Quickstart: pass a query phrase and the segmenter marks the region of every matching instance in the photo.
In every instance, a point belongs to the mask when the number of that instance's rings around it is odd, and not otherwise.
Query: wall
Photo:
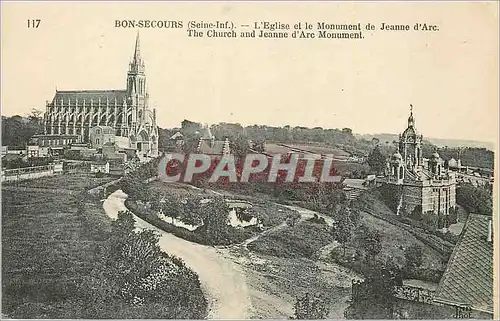
[[[56,175],[62,172],[62,164],[56,164],[52,165],[42,166],[23,168],[19,169],[7,170],[2,170],[2,179],[1,177],[2,182],[8,182],[24,180],[39,178],[43,177]]]

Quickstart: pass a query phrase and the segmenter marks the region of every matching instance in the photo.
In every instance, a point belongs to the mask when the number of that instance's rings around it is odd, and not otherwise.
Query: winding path
[[[209,308],[208,319],[248,319],[250,315],[251,303],[244,273],[240,269],[235,263],[217,253],[217,249],[187,241],[165,232],[135,216],[137,228],[148,229],[156,231],[160,234],[159,244],[162,250],[169,254],[181,258],[185,263],[189,267],[198,274],[204,292],[209,303]],[[119,190],[111,194],[103,203],[103,207],[107,215],[115,220],[119,211],[128,210],[125,206],[125,200],[127,196],[123,191]]]

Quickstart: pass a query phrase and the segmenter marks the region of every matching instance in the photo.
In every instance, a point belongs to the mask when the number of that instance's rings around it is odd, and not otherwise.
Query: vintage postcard
[[[498,115],[499,57],[498,2],[354,2],[113,2],[7,2],[1,2],[1,267],[2,273],[1,316],[7,319],[498,319]]]

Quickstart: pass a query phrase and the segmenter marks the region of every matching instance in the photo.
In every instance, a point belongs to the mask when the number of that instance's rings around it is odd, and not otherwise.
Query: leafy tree
[[[365,251],[368,255],[368,257],[372,260],[379,254],[382,248],[381,239],[381,233],[377,230],[371,229],[364,226],[360,229],[359,237],[360,235],[360,244]]]
[[[182,146],[183,152],[187,154],[196,152],[199,144],[199,137],[195,136],[185,136],[184,140],[184,144]]]
[[[312,296],[307,292],[303,297],[297,299],[294,307],[295,309],[295,319],[309,319],[314,320],[327,318],[329,312],[328,307],[324,299],[319,296]]]
[[[484,186],[476,187],[469,183],[465,184],[462,184],[457,188],[456,193],[456,197],[457,203],[465,208],[467,212],[485,215],[492,215],[492,194],[489,188]]]
[[[376,172],[377,174],[383,172],[386,165],[386,158],[382,153],[380,150],[379,146],[377,144],[368,156],[368,160],[367,161],[372,171]]]
[[[244,158],[249,152],[251,147],[249,141],[245,136],[241,135],[231,135],[229,138],[231,153],[236,156],[234,157],[240,158]]]
[[[41,111],[33,109],[28,117],[24,117],[17,115],[10,117],[2,117],[2,145],[18,147],[25,147],[32,135],[43,133],[43,120]]]
[[[193,303],[194,289],[199,288],[199,282],[195,274],[184,266],[180,259],[172,258],[162,252],[158,244],[159,237],[152,230],[145,230],[135,231],[135,222],[132,214],[127,211],[118,213],[117,221],[113,221],[111,237],[107,245],[107,249],[101,259],[97,261],[92,272],[81,286],[81,300],[78,305],[82,307],[82,316],[91,317],[110,317],[113,309],[123,310],[122,304],[134,309],[149,304],[161,304],[171,307],[162,312],[162,318],[174,318],[179,313],[178,308],[189,305],[191,309],[196,307]],[[131,312],[126,309],[122,311],[114,311],[122,314]],[[192,316],[198,317],[202,316],[193,311]]]
[[[365,278],[358,286],[357,290],[360,295],[354,296],[350,305],[345,311],[345,315],[347,319],[393,319],[393,308],[395,303],[394,290],[394,286],[401,282],[399,279],[399,269],[392,259],[389,259],[385,262],[369,262],[364,272]]]
[[[350,210],[347,206],[343,205],[339,210],[335,216],[335,220],[332,229],[332,233],[335,240],[342,244],[343,250],[343,256],[345,256],[345,251],[346,245],[352,238],[355,226],[353,222],[352,222]]]
[[[229,241],[229,234],[228,217],[229,209],[224,199],[220,198],[216,198],[211,202],[206,204],[205,209],[207,213],[204,223],[206,230],[207,235],[212,239],[214,243],[219,243]]]
[[[261,153],[265,152],[265,140],[263,139],[259,139],[254,141],[253,141],[252,145],[252,149],[259,153]]]
[[[407,248],[406,247],[404,254],[406,263],[406,267],[407,271],[413,271],[421,266],[423,262],[423,251],[422,247],[417,244],[414,244]]]

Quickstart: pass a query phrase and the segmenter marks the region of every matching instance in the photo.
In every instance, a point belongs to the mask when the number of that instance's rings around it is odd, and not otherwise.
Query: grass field
[[[346,157],[350,154],[340,149],[327,146],[323,146],[302,144],[285,144],[285,145],[318,154],[332,154],[338,157]],[[273,143],[269,143],[265,145],[265,151],[270,154],[284,154],[290,151],[290,148]]]
[[[423,267],[426,268],[436,270],[444,270],[445,258],[435,250],[425,245],[412,234],[397,227],[387,222],[365,213],[362,213],[361,220],[362,224],[370,228],[378,231],[382,237],[381,241],[382,247],[379,257],[385,261],[386,259],[390,257],[394,258],[397,263],[402,266],[404,263],[404,250],[413,244],[417,244],[423,248]],[[351,242],[348,246],[348,251],[345,253],[354,253]]]
[[[62,188],[70,190],[80,191],[85,189],[89,189],[106,183],[116,179],[116,177],[108,176],[101,177],[97,178],[95,174],[87,173],[74,173],[76,174],[65,175],[61,175],[49,177],[41,178],[40,179],[23,181],[15,183],[12,185],[29,187],[38,188],[46,188],[53,189]]]
[[[329,227],[325,224],[319,224],[305,221],[295,225],[292,227],[288,226],[274,233],[262,237],[248,245],[249,249],[257,253],[285,258],[312,258],[320,248],[334,241]]]
[[[79,200],[77,196],[43,190],[39,191],[28,191],[2,190],[2,260],[3,312],[18,317],[31,316],[20,314],[16,310],[22,311],[25,304],[39,304],[47,302],[58,302],[66,299],[75,289],[74,284],[90,271],[99,241],[93,238],[91,233],[86,233],[84,223],[77,213]],[[37,181],[24,182],[23,185],[34,187],[60,187],[63,181],[74,190],[82,190],[85,185],[82,176],[73,175],[48,178]],[[107,219],[103,212],[102,219]]]
[[[370,212],[376,213],[382,217],[395,215],[387,206],[386,204],[369,193],[361,194],[359,199],[354,202],[361,212],[360,225],[366,226],[369,230],[376,231],[381,235],[381,251],[377,255],[377,259],[381,261],[387,261],[390,257],[402,269],[405,265],[405,261],[404,254],[406,249],[415,244],[422,248],[423,257],[420,275],[414,278],[421,278],[425,281],[438,282],[439,277],[446,265],[448,257],[425,244],[409,231],[396,225],[374,216],[364,211],[366,205]],[[356,239],[362,237],[362,230],[358,228],[354,233],[353,237],[346,245],[345,256],[341,245],[333,250],[331,260],[349,266],[356,263],[350,259],[355,257],[356,250],[361,246]],[[362,260],[356,264],[366,265],[368,263]]]
[[[161,293],[167,298],[150,300],[139,306],[129,304],[119,294],[125,289],[106,276],[104,283],[100,278],[112,268],[109,263],[109,246],[114,243],[110,240],[111,220],[105,213],[101,202],[85,192],[88,188],[113,180],[113,178],[96,178],[92,175],[82,174],[69,174],[25,182],[2,189],[2,314],[11,318],[21,319],[28,318],[51,318],[58,319],[89,318],[108,319],[113,317],[120,318],[164,319],[169,318],[203,318],[206,313],[206,304],[196,274],[184,267],[182,262],[172,260],[173,264],[178,266],[176,281],[171,290],[163,288]],[[119,271],[129,271],[143,268],[136,265],[131,269],[120,265]],[[151,291],[147,297],[153,297],[159,292]],[[131,278],[136,278],[140,275],[132,274]],[[178,298],[173,301],[169,296]],[[68,189],[74,193],[67,193]],[[122,262],[129,262],[127,258]],[[184,295],[189,299],[182,299]]]

